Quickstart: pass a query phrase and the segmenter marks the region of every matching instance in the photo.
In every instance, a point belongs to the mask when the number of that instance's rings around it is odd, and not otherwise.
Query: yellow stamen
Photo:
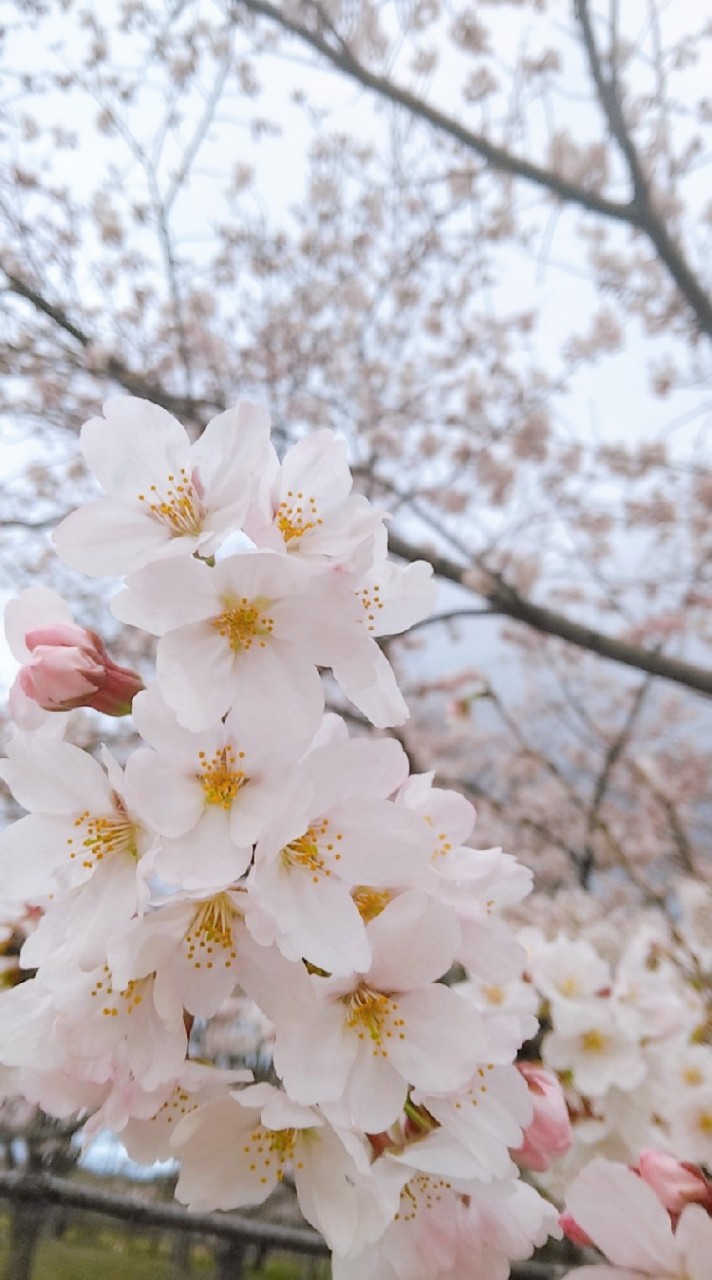
[[[185,468],[181,468],[179,475],[168,475],[166,486],[160,494],[157,485],[151,485],[148,494],[138,494],[138,500],[147,505],[149,513],[161,523],[168,526],[172,537],[185,536],[197,536],[202,530],[206,513],[199,493],[191,476]]]
[[[227,639],[231,649],[236,653],[248,651],[256,639],[260,648],[267,646],[264,637],[271,635],[274,627],[274,619],[262,612],[269,602],[259,598],[251,601],[244,597],[237,601],[224,600],[226,607],[223,613],[211,620],[211,625],[219,634]]]

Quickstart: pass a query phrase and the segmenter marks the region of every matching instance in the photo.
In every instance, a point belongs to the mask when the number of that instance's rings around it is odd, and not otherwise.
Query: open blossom
[[[428,842],[415,816],[386,799],[401,783],[409,765],[403,750],[392,738],[379,741],[357,739],[331,742],[309,752],[301,762],[256,847],[254,864],[248,879],[249,894],[248,927],[259,942],[276,944],[289,959],[303,958],[331,974],[342,975],[367,968],[371,958],[359,897],[351,892],[364,885],[383,904],[389,897],[378,892],[388,886],[409,886],[428,860]]]
[[[512,1181],[488,1186],[415,1171],[403,1189],[398,1213],[380,1240],[371,1245],[333,1258],[332,1280],[475,1280],[505,1280],[510,1272],[510,1260],[526,1259],[551,1234],[556,1234],[555,1211],[532,1186]]]
[[[321,719],[325,698],[317,666],[330,666],[353,641],[355,603],[347,590],[307,564],[270,551],[230,555],[211,568],[194,560],[174,560],[140,569],[112,604],[118,618],[160,635],[157,650],[157,675],[162,694],[182,725],[196,732],[212,727],[232,707],[239,707],[244,721],[261,722],[266,715],[273,714],[291,737],[311,738]]]
[[[263,408],[246,401],[212,419],[193,445],[183,427],[164,409],[145,400],[122,396],[106,401],[103,418],[92,418],[82,427],[81,444],[86,461],[108,495],[84,506],[61,521],[53,537],[60,555],[73,568],[92,575],[122,575],[165,555],[213,555],[231,531],[241,526],[262,471],[277,463],[269,439],[269,416]]]
[[[173,712],[167,707],[157,687],[153,685],[136,699],[133,711],[136,727],[150,746],[133,752],[126,765],[126,789],[135,810],[161,836],[154,860],[155,871],[164,881],[191,891],[226,886],[241,877],[250,865],[254,845],[270,822],[292,774],[294,751],[301,745],[302,737],[290,738],[286,725],[278,736],[267,720],[257,722],[241,715],[238,707],[203,733],[194,733],[179,725]]]
[[[476,1062],[486,1059],[487,1036],[480,1014],[454,991],[437,981],[448,969],[457,951],[457,926],[451,913],[416,890],[395,897],[365,928],[372,958],[368,968],[347,978],[312,976],[263,946],[247,954],[240,979],[246,991],[256,999],[276,1028],[274,1063],[290,1096],[305,1105],[342,1100],[351,1123],[371,1134],[385,1130],[400,1116],[410,1085],[428,1092],[448,1092],[466,1085]]]
[[[64,742],[51,742],[19,734],[10,744],[7,758],[0,763],[0,775],[7,783],[18,802],[31,812],[0,833],[0,884],[3,895],[11,900],[35,900],[80,886],[101,871],[112,876],[115,896],[114,915],[119,902],[125,903],[129,917],[135,912],[142,896],[142,869],[140,861],[153,845],[154,835],[129,812],[122,796],[122,771],[107,751],[104,755],[105,768],[80,748]]]
[[[261,504],[253,503],[244,527],[257,546],[336,563],[350,569],[365,568],[371,563],[374,534],[382,522],[382,516],[363,495],[352,494],[352,476],[347,462],[345,441],[338,439],[329,429],[321,429],[303,438],[287,451],[269,493],[265,493]]]
[[[340,1135],[315,1108],[294,1103],[285,1093],[265,1082],[236,1090],[191,1112],[176,1128],[172,1147],[181,1156],[182,1168],[175,1195],[196,1211],[206,1207],[230,1208],[263,1203],[286,1174],[294,1179],[297,1197],[305,1218],[324,1234],[331,1247],[344,1251],[358,1238],[371,1239],[381,1232],[396,1211],[400,1189],[406,1175],[397,1169],[385,1170],[382,1179],[371,1178],[365,1140],[361,1145],[347,1134]]]

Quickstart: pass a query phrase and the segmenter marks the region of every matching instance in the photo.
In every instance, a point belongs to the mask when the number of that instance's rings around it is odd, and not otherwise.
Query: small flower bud
[[[645,1149],[639,1153],[638,1163],[635,1170],[641,1178],[654,1192],[658,1199],[668,1212],[674,1215],[679,1215],[688,1203],[702,1203],[712,1211],[712,1185],[694,1164],[680,1162],[670,1155],[655,1149]]]
[[[105,714],[120,716],[130,713],[133,696],[144,687],[139,674],[113,663],[102,640],[96,633],[70,623],[60,623],[27,631],[24,642],[31,655],[30,661],[20,669],[10,694],[10,711],[19,728],[32,727],[26,711],[26,699],[47,711],[67,711],[85,705]]]
[[[537,1171],[546,1170],[554,1158],[563,1154],[571,1147],[572,1133],[566,1102],[558,1078],[534,1063],[523,1062],[516,1065],[527,1083],[534,1110],[532,1122],[525,1131],[523,1144],[511,1154],[521,1166]]]

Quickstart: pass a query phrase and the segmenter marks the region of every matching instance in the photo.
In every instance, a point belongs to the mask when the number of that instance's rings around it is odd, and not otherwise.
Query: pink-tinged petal
[[[645,1276],[650,1276],[651,1272],[645,1273],[638,1270],[623,1269],[602,1264],[600,1265],[594,1264],[575,1269],[566,1273],[561,1280],[645,1280]],[[663,1273],[657,1272],[654,1280],[665,1280]]]
[[[170,837],[177,837],[194,828],[202,816],[205,806],[205,797],[199,778],[179,772],[172,761],[147,749],[138,749],[128,758],[125,771],[125,795],[130,806],[147,824],[161,834]]]
[[[13,823],[0,832],[0,896],[3,900],[14,902],[34,901],[43,898],[55,888],[55,876],[62,867],[68,868],[67,846],[66,841],[71,826],[65,817],[32,814]]]
[[[448,1178],[473,1179],[490,1182],[492,1176],[482,1162],[448,1133],[441,1129],[428,1134],[398,1154],[387,1153],[385,1158],[401,1163],[428,1174]],[[506,1176],[512,1167],[509,1163],[509,1168],[505,1167],[502,1176]]]
[[[265,482],[267,473],[275,474],[279,466],[276,454],[270,442],[270,417],[264,406],[244,401],[211,419],[200,437],[191,448],[191,465],[196,470],[201,487],[209,496],[211,510],[220,512],[220,525],[224,528],[236,528],[243,524],[253,485],[252,478],[257,471],[260,484]]]
[[[392,737],[380,740],[356,739],[329,743],[310,752],[303,761],[302,772],[305,783],[312,785],[321,812],[326,812],[335,804],[345,800],[350,796],[388,797],[400,786],[408,771],[408,759],[401,745]]]
[[[379,647],[364,633],[361,638],[354,637],[350,653],[340,655],[336,661],[331,663],[334,677],[348,698],[356,705],[375,727],[384,728],[402,724],[409,718],[408,707],[399,689],[392,667]]]
[[[155,871],[168,883],[189,890],[210,890],[224,887],[239,879],[249,867],[252,851],[249,846],[237,847],[231,839],[228,814],[224,810],[215,808],[205,810],[198,823],[189,831],[174,839],[165,838],[155,856]]]
[[[70,606],[55,592],[45,587],[32,587],[23,591],[16,597],[8,601],[5,610],[5,627],[7,641],[13,655],[19,662],[26,662],[30,656],[30,652],[25,642],[25,637],[27,633],[52,624],[73,624],[73,618]]]
[[[430,858],[430,849],[427,832],[421,820],[409,811],[386,800],[354,799],[333,806],[330,816],[334,825],[343,835],[343,857],[338,873],[351,884],[380,885],[406,885],[425,870]]]
[[[367,1038],[358,1042],[353,1032],[352,1037],[358,1045],[358,1054],[349,1075],[343,1098],[354,1127],[368,1133],[381,1133],[390,1127],[400,1116],[407,1096],[407,1083],[402,1074]]]
[[[290,489],[296,493],[301,491],[331,505],[340,504],[350,492],[353,484],[347,460],[346,442],[336,436],[327,428],[322,428],[299,441],[288,449],[283,459],[280,480],[280,489],[284,494]]]
[[[81,433],[81,447],[87,464],[106,492],[136,499],[145,487],[189,466],[189,439],[182,425],[161,406],[136,397],[120,396],[109,399],[103,406],[104,418],[94,417],[84,424]]]
[[[389,1042],[389,1057],[395,1067],[415,1088],[443,1093],[463,1088],[472,1075],[474,1064],[486,1056],[489,1037],[479,1013],[448,987],[435,983],[428,987],[396,997],[397,1017],[402,1020],[399,1031]]]
[[[574,1218],[605,1256],[616,1266],[627,1267],[655,1275],[668,1272],[674,1276],[676,1271],[675,1248],[669,1216],[651,1189],[634,1173],[626,1167],[601,1159],[594,1159],[579,1174],[566,1195],[566,1206]]]
[[[281,802],[283,794],[289,787],[291,769],[286,763],[280,766],[273,766],[270,771],[255,775],[250,774],[250,763],[248,758],[247,765],[248,781],[241,789],[231,806],[229,816],[231,839],[239,846],[252,845],[260,840],[274,812],[275,805]]]
[[[294,868],[273,877],[255,877],[257,891],[263,890],[262,904],[265,910],[274,916],[279,928],[279,945],[288,958],[298,960],[302,957],[321,969],[337,976],[366,971],[372,958],[364,924],[352,899],[343,885],[322,878],[315,884],[307,870]]]
[[[317,668],[296,658],[276,641],[258,652],[245,654],[242,662],[236,663],[232,677],[230,702],[236,714],[247,724],[270,715],[279,722],[275,731],[275,744],[279,746],[285,741],[303,743],[310,739],[318,726],[324,707],[324,690]]]
[[[194,732],[205,730],[217,725],[233,701],[235,658],[229,647],[207,622],[198,622],[170,632],[159,640],[156,658],[156,671],[162,693],[175,712],[180,724]]]
[[[61,716],[66,717],[67,713],[46,711],[38,705],[34,698],[28,696],[23,689],[23,673],[20,672],[11,686],[8,696],[8,708],[11,720],[23,732],[30,733],[43,727],[50,718]]]
[[[409,891],[392,900],[380,915],[370,922],[367,929],[374,956],[368,979],[369,985],[381,991],[393,992],[408,991],[435,981],[448,970],[457,952],[459,930],[452,912],[419,891]]]
[[[676,1229],[675,1242],[686,1280],[709,1280],[712,1267],[712,1219],[701,1205],[690,1205],[683,1210]]]
[[[347,1079],[358,1051],[358,1040],[346,1029],[343,1006],[326,1003],[300,1009],[298,1022],[294,1022],[294,1013],[289,1025],[278,1020],[274,1052],[274,1066],[284,1083],[285,1089],[294,1100],[305,1105],[312,1105],[322,1101],[333,1101],[343,1096]]]
[[[324,1235],[330,1248],[345,1251],[352,1246],[358,1230],[359,1218],[355,1180],[355,1170],[337,1136],[329,1126],[298,1136],[299,1160],[295,1173],[295,1183],[299,1205],[305,1219]]]
[[[378,567],[379,598],[383,607],[368,611],[374,613],[374,634],[378,636],[400,634],[430,615],[436,605],[437,586],[433,579],[432,565],[424,561],[417,561],[404,567],[389,560]],[[372,598],[374,589],[370,582],[367,589]]]
[[[94,576],[112,575],[120,576],[140,568],[151,558],[161,557],[170,544],[171,554],[181,549],[175,544],[184,543],[186,556],[192,554],[195,547],[195,539],[171,539],[168,528],[137,507],[134,512],[122,502],[109,498],[104,498],[86,504],[66,517],[54,530],[53,539],[60,558],[77,571]]]
[[[259,1110],[243,1109],[234,1098],[218,1098],[195,1110],[183,1119],[175,1132],[172,1144],[181,1158],[181,1172],[176,1188],[176,1197],[194,1211],[209,1209],[228,1209],[249,1204],[260,1204],[269,1196],[276,1183],[276,1168],[273,1163],[273,1177],[261,1166],[258,1170],[256,1160],[243,1150],[245,1145],[252,1145],[251,1132],[259,1129]]]
[[[111,787],[102,769],[88,753],[69,743],[40,741],[37,737],[27,738],[17,736],[11,743],[8,758],[0,763],[0,773],[20,804],[28,810],[68,815],[82,812],[86,809],[98,813],[112,810],[114,806]]]
[[[216,593],[213,571],[207,566],[191,558],[178,557],[163,560],[160,564],[147,565],[132,575],[125,588],[112,599],[112,612],[121,621],[160,636],[170,631],[219,615],[222,607]]]
[[[291,1128],[303,1129],[322,1128],[325,1122],[313,1109],[294,1102],[280,1089],[265,1083],[257,1083],[232,1094],[240,1104],[245,1106],[262,1105],[261,1118],[263,1125],[272,1130]]]

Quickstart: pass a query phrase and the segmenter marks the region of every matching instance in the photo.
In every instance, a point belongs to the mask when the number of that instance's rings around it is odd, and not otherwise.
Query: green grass
[[[155,1235],[127,1232],[112,1224],[83,1217],[69,1223],[61,1239],[42,1238],[36,1256],[31,1280],[172,1280],[169,1237],[165,1234]],[[246,1271],[247,1280],[316,1280],[327,1280],[329,1269],[326,1263],[315,1264],[298,1258],[275,1254],[269,1258],[264,1268],[259,1271]],[[216,1273],[212,1250],[202,1242],[195,1241],[191,1253],[191,1280],[211,1280]],[[0,1277],[4,1274],[8,1244],[8,1221],[6,1213],[0,1216]]]

